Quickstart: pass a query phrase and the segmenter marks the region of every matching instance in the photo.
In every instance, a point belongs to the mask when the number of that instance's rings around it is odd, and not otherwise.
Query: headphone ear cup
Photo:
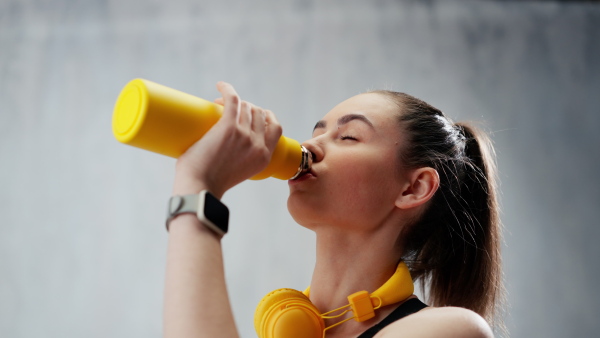
[[[302,292],[291,289],[278,289],[266,295],[259,303],[256,309],[254,319],[254,324],[258,337],[263,338],[322,338],[323,332],[325,328],[324,322],[319,311]]]

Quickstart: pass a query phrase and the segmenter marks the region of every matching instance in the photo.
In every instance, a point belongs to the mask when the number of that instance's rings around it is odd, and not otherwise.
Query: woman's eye
[[[341,136],[341,140],[352,140],[356,141],[357,139],[355,137],[347,135],[343,135],[345,136]]]

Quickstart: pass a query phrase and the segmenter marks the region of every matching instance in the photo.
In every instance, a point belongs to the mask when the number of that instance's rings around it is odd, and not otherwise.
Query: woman
[[[317,260],[310,288],[310,300],[323,313],[347,304],[347,296],[359,290],[375,291],[390,278],[400,261],[407,262],[413,278],[420,281],[431,305],[381,328],[375,337],[492,337],[491,326],[502,290],[499,247],[500,233],[493,180],[494,168],[488,144],[467,125],[453,125],[440,111],[419,100],[405,94],[383,91],[376,91],[355,96],[338,105],[316,124],[312,138],[302,144],[313,153],[312,172],[290,182],[289,211],[298,223],[314,231],[317,236]],[[164,318],[165,337],[238,337],[225,285],[220,236],[202,224],[194,214],[181,214],[170,221]],[[173,195],[196,194],[207,189],[219,200],[227,190],[259,172],[268,164],[272,150],[281,134],[281,128],[272,113],[241,100],[231,85],[221,82],[216,85],[223,98],[216,101],[224,106],[223,118],[178,160]],[[371,319],[361,322],[352,320],[327,330],[327,337],[356,337],[383,320],[402,304],[381,307]],[[327,327],[341,321],[343,317],[324,320]]]

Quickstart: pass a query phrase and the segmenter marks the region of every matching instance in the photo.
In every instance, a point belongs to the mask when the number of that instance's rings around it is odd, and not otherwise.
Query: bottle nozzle
[[[306,173],[310,171],[312,164],[313,158],[313,154],[307,149],[303,146],[301,146],[302,154],[302,160],[297,172],[296,173],[291,179],[296,179]]]

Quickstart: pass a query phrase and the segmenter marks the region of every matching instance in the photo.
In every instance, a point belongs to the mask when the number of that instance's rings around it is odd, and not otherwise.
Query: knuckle
[[[267,114],[268,114],[270,120],[274,123],[278,123],[278,121],[275,115],[271,110],[267,110]]]
[[[234,125],[230,125],[228,128],[224,128],[222,131],[224,140],[225,139],[229,139],[233,138],[236,134],[237,132],[237,128],[230,127]]]
[[[243,126],[238,124],[235,129],[235,134],[244,141],[244,144],[251,141],[249,136],[250,136],[247,130],[248,129]]]
[[[268,163],[270,162],[271,152],[265,147],[260,147],[260,149],[257,149],[257,154],[263,163]]]
[[[228,100],[232,105],[237,106],[240,104],[240,97],[237,95],[233,95],[229,97]]]

